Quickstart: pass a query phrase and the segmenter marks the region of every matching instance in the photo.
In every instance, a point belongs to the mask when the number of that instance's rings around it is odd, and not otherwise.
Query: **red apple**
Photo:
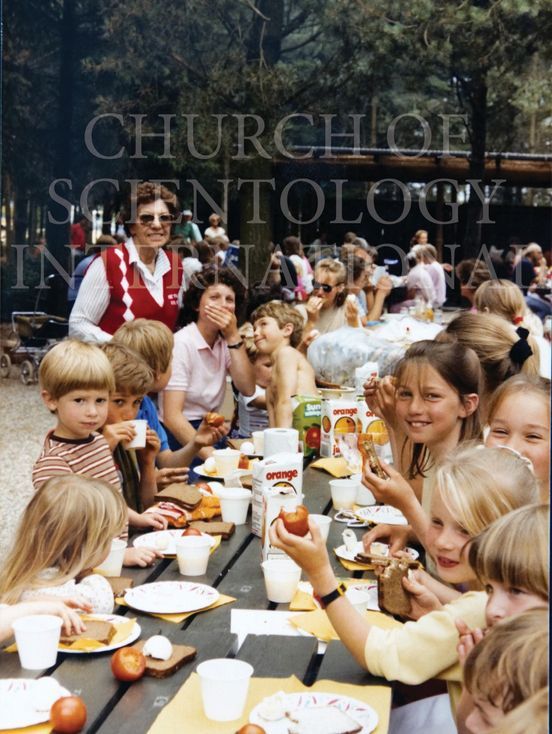
[[[182,535],[183,537],[190,536],[198,536],[202,535],[201,531],[193,527],[188,527],[183,531]]]
[[[292,511],[286,512],[283,508],[280,510],[279,517],[283,520],[286,530],[290,533],[300,536],[304,536],[309,532],[308,521],[308,509],[303,505],[299,505]]]

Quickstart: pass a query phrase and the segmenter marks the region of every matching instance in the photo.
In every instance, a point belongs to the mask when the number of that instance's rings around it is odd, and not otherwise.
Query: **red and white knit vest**
[[[118,327],[125,322],[140,318],[145,318],[160,321],[168,326],[171,330],[175,329],[179,310],[178,295],[182,278],[182,262],[175,252],[166,252],[172,267],[163,277],[163,305],[159,305],[152,296],[147,288],[137,267],[131,264],[128,251],[124,244],[116,247],[108,248],[101,253],[110,290],[110,302],[99,323],[100,328],[113,335]]]

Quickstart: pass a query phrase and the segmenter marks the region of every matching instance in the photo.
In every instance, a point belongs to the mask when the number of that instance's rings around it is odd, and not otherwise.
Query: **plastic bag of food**
[[[404,354],[405,350],[401,345],[391,343],[373,336],[370,332],[360,328],[343,327],[319,337],[312,342],[308,349],[307,357],[315,371],[317,378],[325,382],[343,386],[355,387],[355,369],[362,366],[368,362],[377,362],[380,377],[393,373],[395,365]]]

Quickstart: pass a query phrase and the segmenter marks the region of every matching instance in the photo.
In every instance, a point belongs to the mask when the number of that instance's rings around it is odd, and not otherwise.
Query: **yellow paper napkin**
[[[3,729],[1,730],[2,734],[50,734],[52,731],[52,726],[50,722],[44,723],[22,728],[5,730]]]
[[[174,623],[179,623],[191,616],[195,614],[208,611],[218,607],[232,602],[236,600],[235,598],[221,594],[215,603],[208,607],[195,611],[177,614],[162,614],[152,613],[149,615],[155,617]],[[116,603],[123,606],[128,606],[123,598],[116,599]]]
[[[343,478],[351,476],[352,472],[349,466],[343,457],[332,457],[328,458],[322,458],[310,464],[310,467],[324,470],[334,477],[337,478]]]
[[[317,610],[303,613],[289,618],[289,622],[297,628],[315,636],[319,640],[326,642],[339,639],[337,634],[324,610],[319,609]],[[392,618],[380,612],[370,611],[364,613],[365,618],[369,623],[381,628],[386,629],[401,626],[401,623]]]
[[[371,706],[377,711],[379,722],[373,734],[386,734],[388,730],[389,715],[391,703],[391,689],[383,686],[363,686],[349,685],[326,680],[320,681],[309,688],[305,686],[294,676],[287,678],[252,678],[250,684],[244,715],[239,719],[225,726],[218,722],[208,720],[204,715],[201,694],[199,676],[193,672],[171,702],[163,709],[147,734],[165,734],[176,730],[181,734],[221,734],[221,732],[235,732],[248,721],[251,710],[265,698],[281,691],[287,694],[292,693],[325,692],[357,699]]]

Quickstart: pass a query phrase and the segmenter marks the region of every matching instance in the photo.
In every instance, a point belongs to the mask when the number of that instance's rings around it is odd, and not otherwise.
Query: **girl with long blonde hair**
[[[126,521],[126,508],[120,493],[103,481],[72,474],[51,478],[37,491],[29,503],[20,522],[14,545],[0,573],[0,602],[11,604],[44,596],[84,599],[94,612],[111,613],[113,609],[113,593],[110,585],[104,577],[96,574],[85,576],[79,584],[75,580],[84,572],[100,565],[109,553],[112,539],[123,531]]]

